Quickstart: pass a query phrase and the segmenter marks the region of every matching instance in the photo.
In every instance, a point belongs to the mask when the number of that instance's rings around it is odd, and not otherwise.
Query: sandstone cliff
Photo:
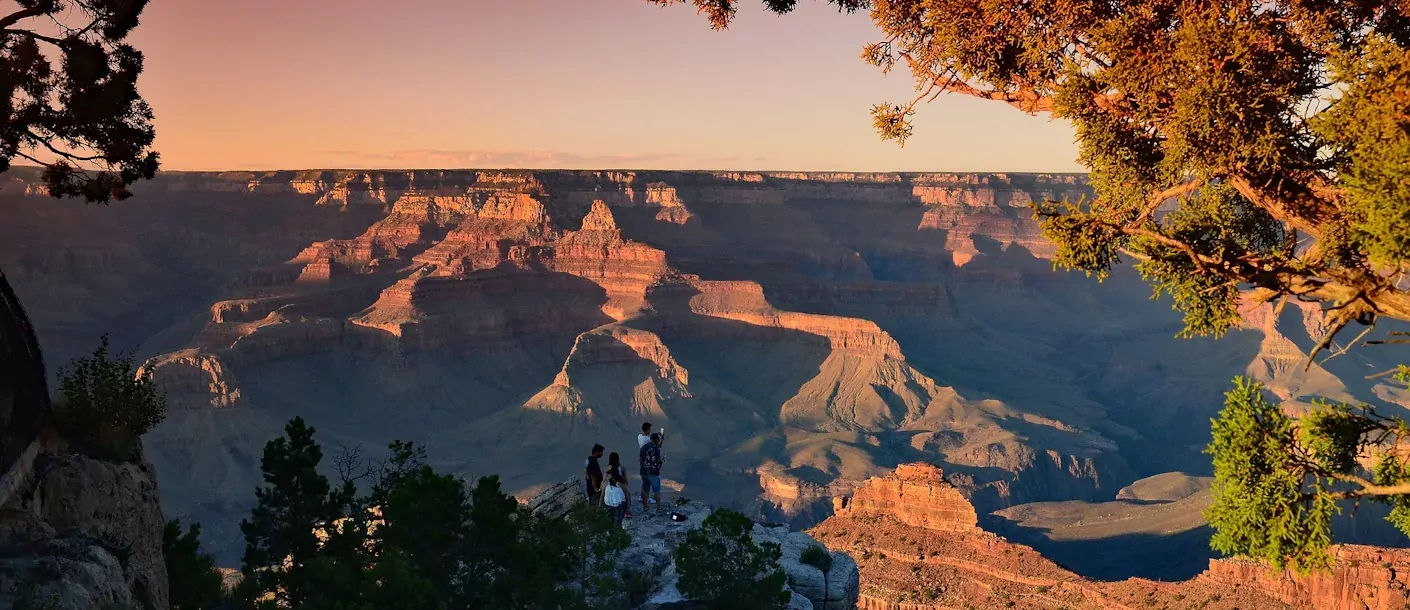
[[[974,510],[938,467],[928,464],[905,464],[890,475],[868,480],[848,500],[839,500],[836,514],[808,531],[833,549],[858,557],[862,590],[858,608],[882,610],[920,610],[960,607],[979,608],[1134,608],[1138,607],[1345,610],[1404,608],[1410,579],[1403,570],[1410,557],[1408,550],[1341,545],[1334,547],[1335,563],[1332,573],[1301,577],[1246,560],[1212,559],[1207,570],[1185,581],[1163,582],[1137,578],[1113,581],[1091,580],[1070,572],[1032,549],[978,527]],[[1125,492],[1129,495],[1157,493],[1159,502],[1173,489],[1168,478]]]

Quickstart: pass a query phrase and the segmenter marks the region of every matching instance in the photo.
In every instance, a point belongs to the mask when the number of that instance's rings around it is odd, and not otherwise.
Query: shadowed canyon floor
[[[832,514],[831,500],[907,461],[937,462],[986,523],[1055,556],[1091,557],[1091,548],[1146,548],[1120,536],[1149,536],[1192,553],[1153,571],[1186,577],[1207,555],[1198,521],[1200,480],[1145,483],[1185,497],[1118,500],[1118,493],[1140,479],[1174,471],[1207,476],[1207,428],[1234,374],[1252,374],[1293,409],[1316,397],[1369,400],[1396,409],[1410,402],[1403,392],[1363,377],[1388,367],[1394,354],[1355,352],[1303,374],[1301,364],[1319,329],[1306,309],[1249,309],[1247,328],[1221,341],[1173,339],[1181,320],[1126,268],[1104,283],[1052,270],[1049,251],[1026,205],[1031,199],[1079,197],[1089,191],[1077,175],[478,171],[165,173],[124,203],[98,208],[38,196],[34,177],[13,171],[0,186],[0,260],[56,365],[93,348],[102,332],[147,359],[173,410],[147,441],[169,516],[199,521],[223,563],[239,557],[238,522],[252,502],[261,448],[295,414],[316,426],[330,454],[359,445],[372,456],[392,438],[424,442],[438,466],[471,476],[497,473],[524,496],[574,474],[594,441],[622,453],[631,471],[635,432],[644,419],[667,429],[665,477],[691,494],[771,520],[809,526]],[[1104,562],[1080,567],[1098,578],[1133,576],[1119,568],[1140,555],[1101,552]],[[1073,515],[1146,507],[1153,509],[1099,523]],[[1354,538],[1380,542],[1374,522]]]

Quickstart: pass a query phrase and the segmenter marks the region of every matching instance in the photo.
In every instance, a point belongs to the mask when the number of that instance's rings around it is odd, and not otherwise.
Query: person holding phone
[[[643,510],[643,515],[648,515],[648,497],[653,499],[658,508],[657,514],[659,514],[661,505],[660,494],[661,490],[660,473],[663,460],[661,449],[661,436],[659,432],[650,434],[650,442],[640,447],[639,461],[642,484],[641,491]]]

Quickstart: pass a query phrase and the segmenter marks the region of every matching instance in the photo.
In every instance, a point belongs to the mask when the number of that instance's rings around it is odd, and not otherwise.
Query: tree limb
[[[1334,217],[1336,211],[1334,206],[1321,198],[1313,187],[1306,187],[1308,193],[1299,198],[1283,189],[1269,189],[1265,187],[1256,187],[1243,175],[1236,175],[1228,177],[1229,182],[1242,196],[1280,221],[1315,238],[1321,239],[1322,233],[1322,225]]]
[[[65,46],[64,40],[43,35],[28,30],[8,28],[1,30],[4,34],[11,34],[24,36],[49,43],[61,47]]]
[[[1127,224],[1128,227],[1138,227],[1153,216],[1156,210],[1167,200],[1183,196],[1196,190],[1204,183],[1201,181],[1191,181],[1160,191],[1152,196],[1146,208],[1134,220]]]
[[[1125,234],[1131,236],[1144,237],[1155,241],[1163,245],[1180,250],[1201,270],[1206,270],[1206,266],[1217,266],[1221,261],[1212,257],[1199,254],[1190,245],[1155,231],[1136,227],[1111,227]]]
[[[1377,485],[1363,478],[1353,475],[1337,473],[1327,473],[1329,477],[1339,481],[1346,482],[1358,485],[1360,489],[1334,493],[1333,497],[1339,499],[1351,499],[1367,497],[1378,497],[1410,494],[1410,482],[1385,486]]]
[[[1322,364],[1325,364],[1329,361],[1349,352],[1351,348],[1368,334],[1376,327],[1374,323],[1369,325],[1355,338],[1345,346],[1335,352],[1323,360]]]
[[[1304,366],[1304,372],[1309,370],[1314,361],[1317,354],[1331,344],[1337,334],[1348,325],[1351,320],[1346,317],[1338,317],[1333,325],[1318,343],[1310,352]]]
[[[53,9],[52,2],[40,3],[33,7],[14,12],[0,19],[0,29],[7,28],[25,19],[41,16],[49,12]]]

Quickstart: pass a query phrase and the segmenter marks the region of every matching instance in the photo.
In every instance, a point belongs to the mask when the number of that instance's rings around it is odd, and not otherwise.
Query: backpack
[[[609,507],[616,507],[622,504],[625,500],[625,494],[619,486],[615,485],[608,485],[605,490],[603,500],[605,505]]]

